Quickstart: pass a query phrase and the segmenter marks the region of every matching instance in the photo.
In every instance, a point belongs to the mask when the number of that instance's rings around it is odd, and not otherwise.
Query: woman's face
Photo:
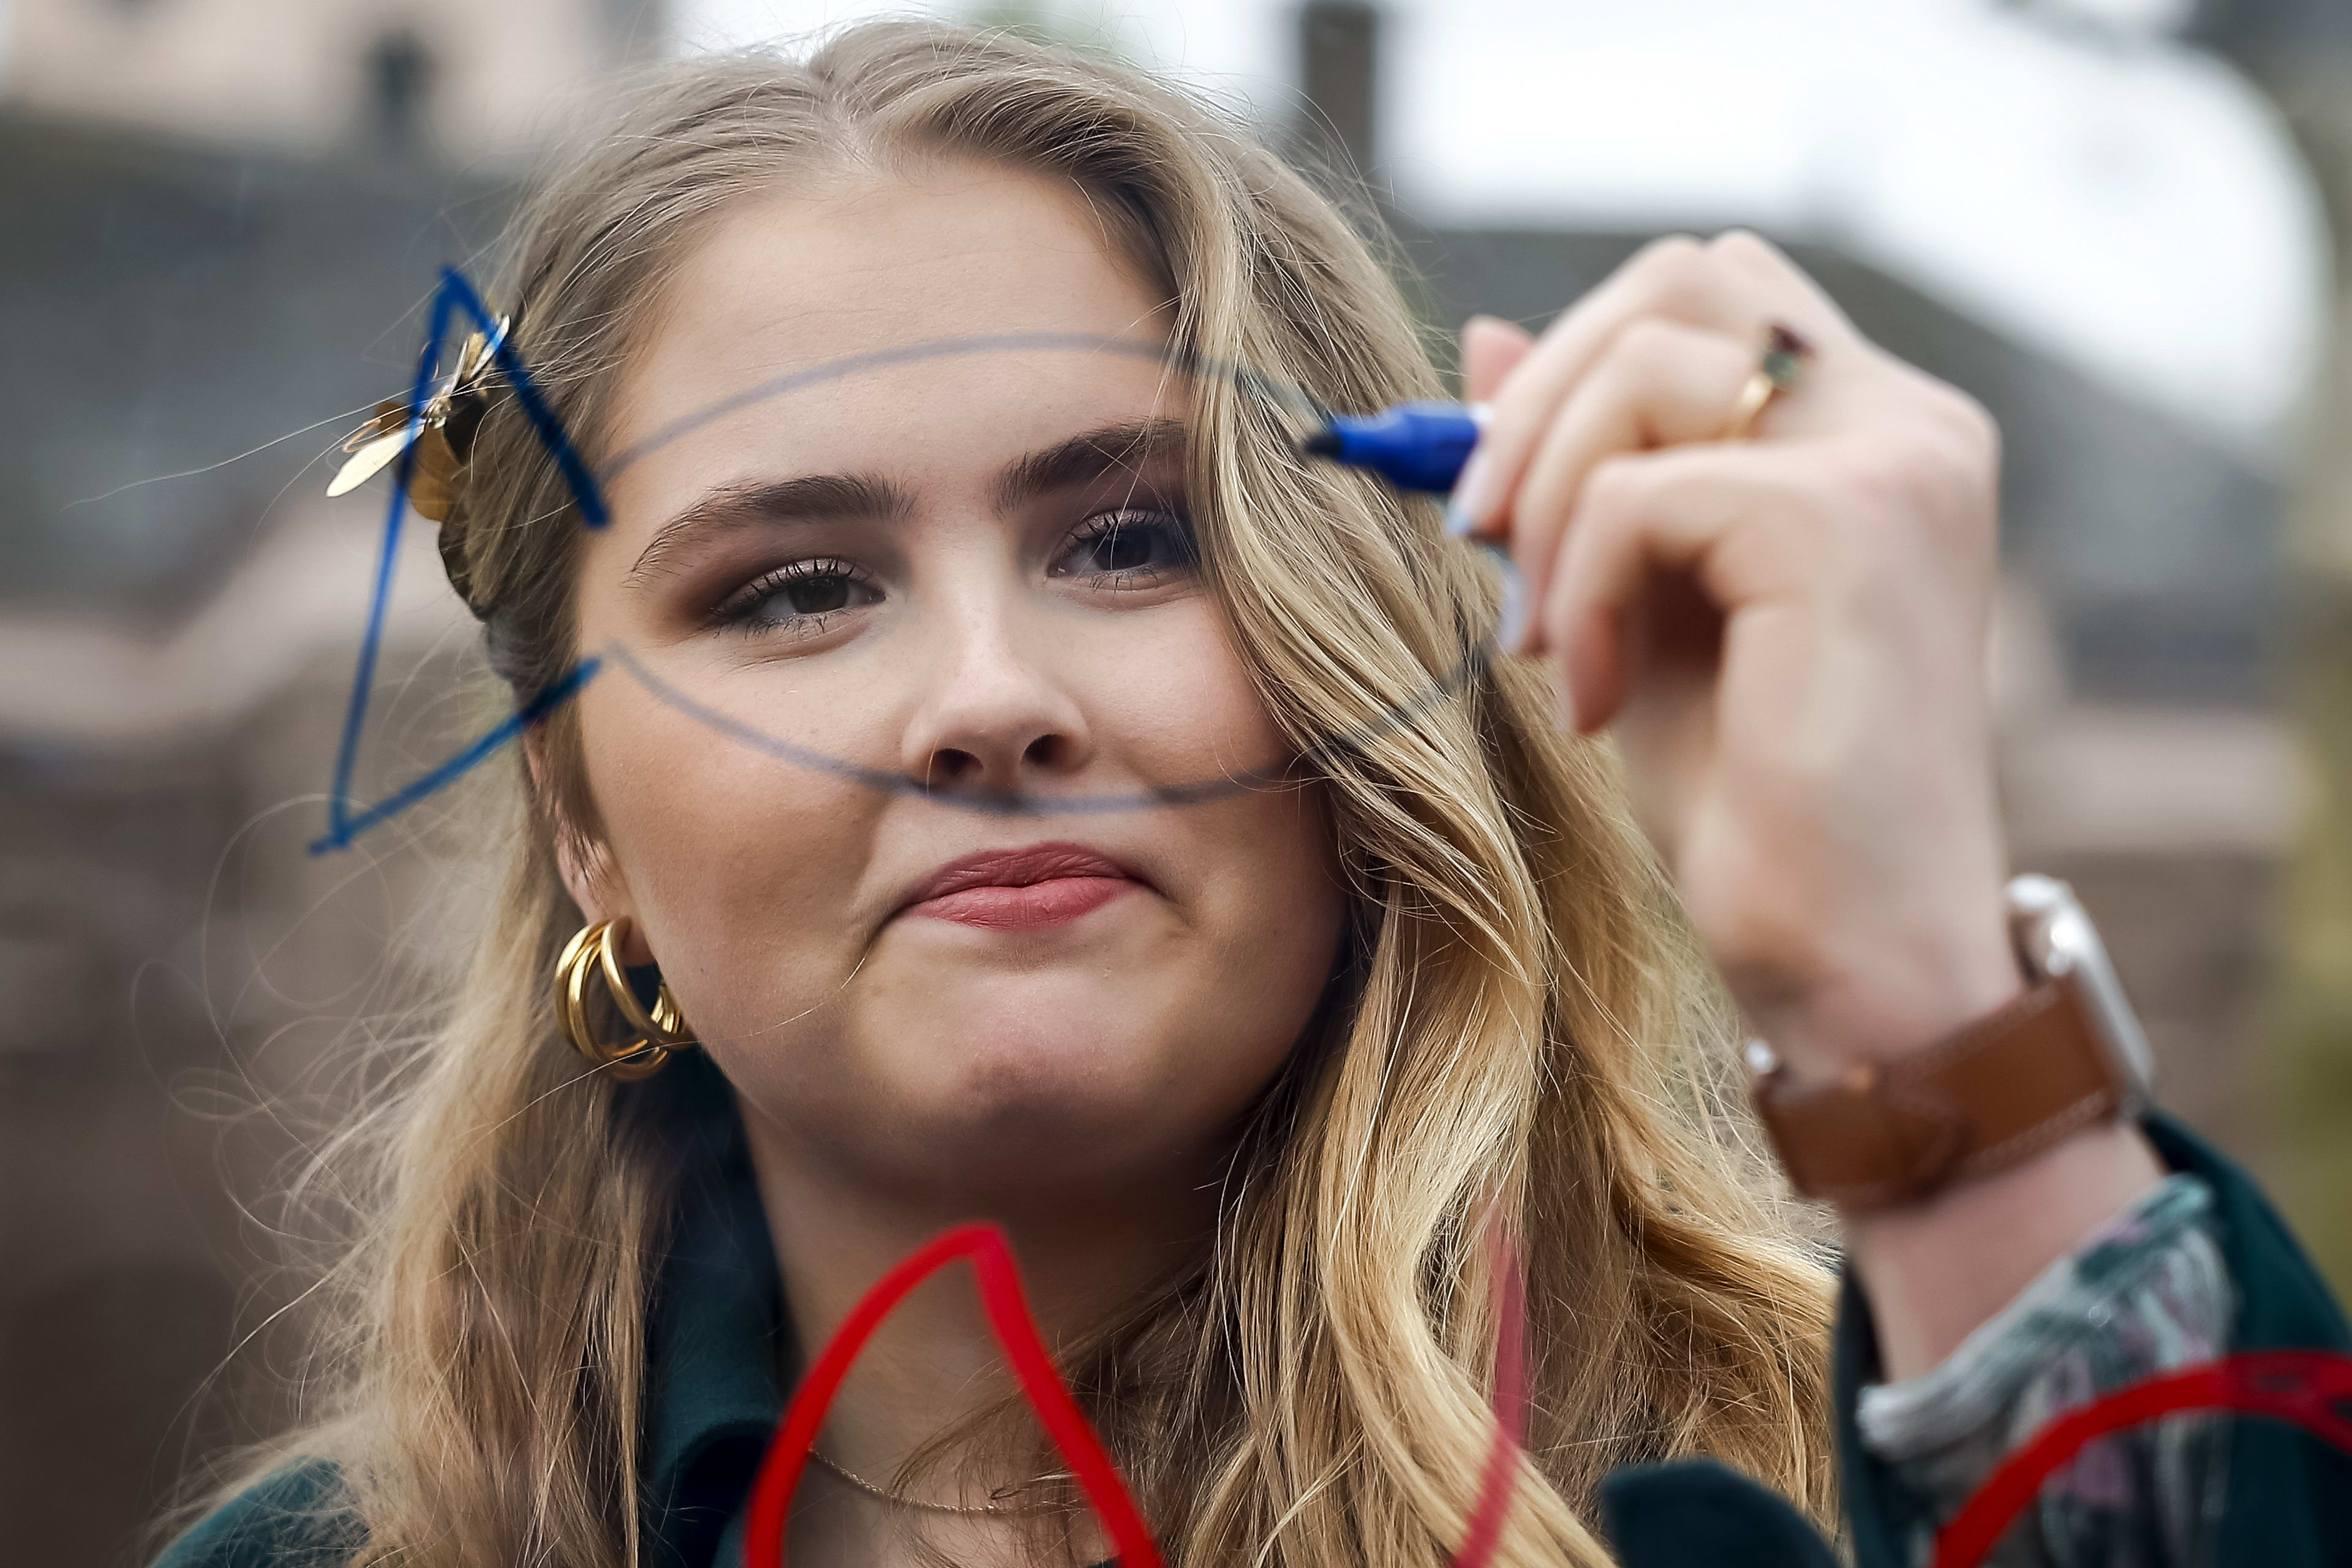
[[[1034,1184],[1201,1170],[1298,1037],[1331,970],[1343,904],[1317,790],[1283,782],[1287,753],[1191,562],[1182,449],[1188,386],[1155,357],[1087,350],[1087,336],[1162,343],[1168,313],[1075,194],[1036,177],[958,165],[814,199],[759,198],[738,205],[684,262],[618,386],[611,452],[645,445],[609,481],[612,527],[588,536],[580,588],[582,652],[611,656],[579,700],[585,763],[604,855],[570,879],[591,914],[632,916],[691,1026],[739,1090],[762,1140],[836,1177],[977,1202]],[[849,357],[950,339],[1073,333],[1076,341],[898,361],[723,408],[751,388]],[[1190,804],[1134,803],[1157,788],[1232,779]]]

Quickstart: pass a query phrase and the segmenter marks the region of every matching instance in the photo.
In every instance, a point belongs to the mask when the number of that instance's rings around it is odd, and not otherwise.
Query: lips
[[[899,911],[906,916],[949,921],[986,929],[1031,929],[1071,922],[1145,884],[1139,877],[1114,859],[1088,847],[1073,843],[1046,843],[1016,849],[984,851],[947,863],[914,889]]]

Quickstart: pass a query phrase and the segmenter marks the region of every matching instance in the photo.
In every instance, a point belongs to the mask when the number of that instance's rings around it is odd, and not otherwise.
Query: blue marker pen
[[[1332,415],[1327,426],[1301,441],[1300,451],[1378,473],[1400,489],[1444,495],[1452,491],[1484,429],[1487,413],[1486,405],[1435,402],[1401,404],[1370,416]],[[1516,648],[1523,627],[1524,602],[1520,579],[1507,552],[1488,544],[1504,571],[1504,595],[1496,640],[1506,651]],[[1449,531],[1456,527],[1449,515]]]
[[[1370,416],[1332,416],[1327,427],[1304,439],[1301,451],[1379,473],[1400,489],[1441,494],[1451,492],[1484,427],[1486,407],[1437,401],[1401,404]]]

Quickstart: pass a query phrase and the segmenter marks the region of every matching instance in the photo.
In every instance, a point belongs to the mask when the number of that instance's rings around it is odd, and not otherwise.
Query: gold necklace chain
[[[895,1505],[917,1510],[967,1517],[1025,1517],[1051,1511],[1058,1505],[1039,1503],[1011,1508],[996,1501],[977,1505],[951,1504],[908,1497],[880,1486],[845,1468],[813,1446],[807,1451],[819,1465],[857,1489]],[[1024,1491],[1039,1483],[1034,1480],[1020,1487],[1002,1489],[993,1498]]]

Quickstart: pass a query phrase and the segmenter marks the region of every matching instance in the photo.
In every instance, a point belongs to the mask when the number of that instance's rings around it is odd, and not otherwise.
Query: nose
[[[1084,707],[1046,653],[1054,640],[1045,629],[1022,625],[1019,611],[1009,604],[974,601],[960,604],[941,617],[934,675],[909,723],[906,739],[905,771],[932,791],[1013,795],[1024,793],[1055,777],[1073,774],[1087,764],[1093,746]]]

